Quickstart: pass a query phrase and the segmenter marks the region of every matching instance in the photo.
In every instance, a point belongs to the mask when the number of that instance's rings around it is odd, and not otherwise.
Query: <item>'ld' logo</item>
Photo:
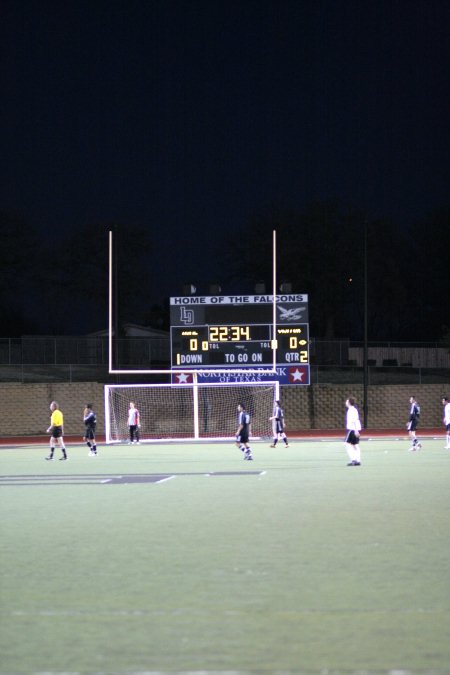
[[[187,309],[185,306],[180,307],[180,322],[186,325],[192,325],[194,322],[194,311],[191,309]]]

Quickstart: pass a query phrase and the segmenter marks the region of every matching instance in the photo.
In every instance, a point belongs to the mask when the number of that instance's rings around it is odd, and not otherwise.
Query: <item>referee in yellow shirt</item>
[[[51,434],[50,443],[50,455],[44,459],[49,460],[54,460],[54,453],[56,442],[59,444],[63,455],[59,460],[68,460],[63,438],[63,414],[61,411],[57,402],[53,401],[50,405],[50,409],[52,413],[49,427],[46,432]]]

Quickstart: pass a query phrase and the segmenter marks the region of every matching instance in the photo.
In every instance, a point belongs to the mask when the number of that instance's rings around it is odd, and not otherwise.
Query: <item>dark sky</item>
[[[243,232],[250,216],[274,204],[298,207],[315,199],[338,197],[368,210],[371,217],[388,216],[404,224],[448,200],[448,68],[449,2],[437,0],[357,0],[108,0],[3,0],[0,9],[1,91],[0,208],[19,213],[45,233],[75,230],[87,222],[144,223],[153,233],[157,247],[151,267],[162,271],[157,294],[178,295],[183,280],[217,279],[221,267],[213,249],[222,231]]]

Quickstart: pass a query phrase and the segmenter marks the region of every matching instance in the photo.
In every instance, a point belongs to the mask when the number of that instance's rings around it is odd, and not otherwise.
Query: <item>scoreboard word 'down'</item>
[[[273,301],[271,295],[185,296],[170,298],[171,340],[171,370],[187,373],[191,370],[237,369],[266,370],[273,366],[273,348],[276,347],[276,376],[263,373],[211,373],[198,375],[200,381],[240,381],[277,379],[284,384],[309,384],[309,347],[308,296],[303,294],[285,294],[276,297],[276,311],[275,332],[273,322]],[[175,372],[175,381],[183,381],[181,377],[177,377]]]

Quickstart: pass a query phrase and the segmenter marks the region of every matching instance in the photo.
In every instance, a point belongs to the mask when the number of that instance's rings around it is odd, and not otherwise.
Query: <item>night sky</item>
[[[448,65],[449,1],[229,0],[90,0],[2,0],[0,12],[1,87],[0,208],[21,215],[45,236],[62,236],[86,223],[142,223],[154,233],[155,255],[149,266],[158,280],[154,298],[179,294],[183,280],[218,280],[222,265],[215,248],[224,232],[243,236],[251,215],[275,205],[299,208],[313,200],[338,197],[366,210],[373,217],[390,217],[402,226],[448,201]]]

